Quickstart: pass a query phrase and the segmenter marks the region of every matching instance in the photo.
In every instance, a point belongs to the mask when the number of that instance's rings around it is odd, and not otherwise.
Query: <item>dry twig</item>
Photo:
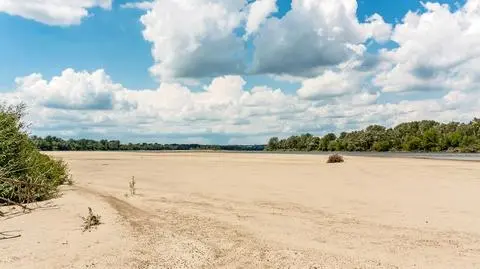
[[[131,195],[135,195],[135,190],[136,192],[135,185],[135,178],[133,175],[132,178],[130,182],[129,183],[130,193]]]

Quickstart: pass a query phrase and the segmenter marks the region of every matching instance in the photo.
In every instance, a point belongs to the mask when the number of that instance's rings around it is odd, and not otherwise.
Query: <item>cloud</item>
[[[234,33],[244,19],[244,14],[241,10],[247,5],[244,0],[223,1],[219,0],[200,0],[187,2],[178,0],[158,0],[153,4],[153,8],[140,18],[145,28],[142,34],[146,40],[152,43],[152,54],[155,61],[155,65],[150,70],[153,75],[163,80],[174,78],[192,78],[242,73],[244,69],[243,57],[245,53],[243,39]]]
[[[396,25],[393,31],[392,38],[398,45],[396,49],[382,51],[381,56],[391,65],[377,75],[374,81],[385,92],[426,91],[473,90],[479,87],[480,68],[478,64],[480,57],[480,30],[478,26],[480,22],[480,5],[478,0],[468,0],[465,5],[456,11],[452,11],[448,5],[428,2],[424,4],[425,13],[408,12],[401,23]]]
[[[41,74],[34,74],[24,77],[16,79],[16,90],[24,99],[48,108],[54,108],[72,110],[108,110],[113,109],[115,95],[117,92],[125,90],[120,84],[114,84],[104,70],[98,70],[92,73],[84,72],[76,72],[72,69],[65,69],[60,76],[53,77],[50,81],[44,80]]]
[[[471,92],[467,95],[462,91],[452,91],[436,99],[379,103],[380,93],[361,89],[327,98],[308,100],[298,95],[285,93],[282,89],[275,89],[262,84],[251,88],[246,88],[246,82],[241,76],[222,76],[214,78],[199,91],[176,83],[161,83],[157,89],[143,90],[132,90],[112,81],[106,72],[101,70],[90,72],[67,69],[59,75],[48,80],[38,73],[16,79],[16,86],[12,91],[0,94],[0,98],[9,102],[24,101],[29,107],[29,120],[32,124],[32,133],[40,135],[57,135],[67,137],[114,138],[131,141],[184,142],[190,137],[196,141],[202,141],[212,143],[264,143],[267,136],[284,136],[306,132],[322,135],[327,132],[349,130],[366,127],[371,124],[384,124],[388,126],[405,121],[427,119],[468,121],[477,116],[480,103],[480,91]]]
[[[368,104],[376,100],[378,95],[373,92],[377,90],[370,82],[371,77],[376,73],[379,65],[376,59],[372,60],[366,51],[366,47],[362,45],[349,46],[355,53],[350,59],[326,70],[318,76],[302,79],[301,86],[297,91],[297,95],[303,99],[315,101],[324,101],[333,98],[341,102],[350,102],[355,105]],[[370,63],[371,60],[375,63]]]
[[[271,16],[277,8],[274,1],[214,0],[157,0],[153,2],[128,3],[122,7],[145,8],[145,13],[140,19],[145,28],[142,36],[152,44],[154,63],[150,71],[161,82],[155,89],[131,90],[113,81],[103,69],[91,72],[68,69],[50,79],[38,74],[17,78],[12,92],[0,93],[1,98],[9,101],[22,100],[28,104],[35,133],[73,136],[122,138],[123,140],[142,139],[150,141],[187,141],[190,136],[196,141],[235,143],[263,143],[265,138],[271,136],[283,136],[305,132],[317,134],[362,128],[370,124],[383,124],[389,126],[406,121],[427,119],[467,121],[474,117],[479,117],[480,97],[480,0],[468,0],[464,6],[453,11],[446,5],[425,2],[425,13],[409,12],[402,21],[393,28],[376,13],[360,23],[357,18],[357,3],[353,0],[293,0],[291,10],[281,18]],[[299,89],[284,89],[262,84],[251,86],[242,75],[249,73],[266,74],[279,80],[294,81]],[[112,2],[91,0],[76,5],[87,12],[87,8],[95,6],[109,8]],[[377,53],[368,48],[373,39],[379,45],[390,40],[397,43],[397,47],[386,46]],[[248,63],[245,46],[254,44],[253,63]],[[404,93],[417,90],[414,98]],[[185,84],[194,80],[197,85]]]
[[[387,41],[390,39],[392,31],[392,27],[391,25],[386,23],[383,18],[379,14],[375,13],[366,20],[367,23],[363,26],[367,29],[367,36],[371,37],[377,41],[382,43]]]
[[[149,10],[153,8],[154,4],[154,2],[150,1],[144,1],[142,2],[129,2],[121,5],[121,8],[139,9],[144,10]]]
[[[214,0],[199,0],[186,3],[180,0],[156,0],[146,5],[147,13],[140,18],[144,26],[143,37],[152,44],[152,54],[155,64],[149,70],[157,79],[170,81],[188,78],[213,77],[221,75],[266,74],[298,76],[317,76],[326,68],[334,66],[348,60],[357,54],[355,48],[372,39],[382,42],[389,40],[392,28],[379,14],[374,14],[361,24],[357,18],[357,4],[355,0],[321,0],[317,1],[303,0],[294,0],[290,11],[281,18],[270,16],[278,10],[275,0],[259,0],[255,1],[237,0],[226,1]],[[253,60],[249,59],[246,47],[250,46],[253,41]]]
[[[68,68],[60,75],[46,81],[39,73],[16,79],[16,88],[11,92],[0,94],[0,98],[10,101],[24,101],[30,109],[29,119],[33,124],[35,133],[68,134],[83,134],[89,136],[104,137],[112,133],[119,136],[132,137],[140,135],[144,137],[166,136],[171,134],[200,137],[214,134],[232,137],[248,134],[260,135],[271,131],[282,132],[292,120],[292,116],[305,110],[309,106],[296,97],[287,95],[279,89],[274,89],[264,86],[245,89],[245,81],[240,76],[223,76],[215,78],[201,91],[194,91],[177,83],[161,83],[157,90],[131,90],[111,81],[108,75],[102,70],[91,72],[77,72]]]
[[[263,73],[297,75],[308,75],[317,74],[325,68],[334,66],[346,61],[356,53],[353,48],[364,43],[367,39],[372,38],[384,41],[389,37],[391,27],[383,21],[380,15],[376,14],[369,18],[366,23],[360,23],[356,17],[357,5],[356,0],[320,0],[316,1],[304,0],[293,0],[292,9],[282,18],[269,18],[262,28],[258,29],[258,36],[254,41],[255,49],[253,67],[254,73]]]
[[[276,0],[257,0],[250,5],[250,9],[247,20],[246,27],[246,36],[250,35],[258,30],[262,23],[264,23],[268,16],[277,11],[278,9],[276,4]]]
[[[302,87],[297,91],[298,95],[302,98],[313,100],[318,99],[345,95],[349,93],[355,92],[358,88],[358,82],[354,79],[350,78],[349,74],[344,72],[336,72],[328,70],[321,75],[315,78],[307,79],[302,82]]]
[[[0,12],[4,12],[10,15],[16,16],[20,16],[27,19],[34,20],[41,23],[49,25],[62,26],[77,25],[81,23],[82,19],[90,15],[87,9],[98,7],[105,9],[111,9],[112,4],[112,0],[2,0],[0,3]]]

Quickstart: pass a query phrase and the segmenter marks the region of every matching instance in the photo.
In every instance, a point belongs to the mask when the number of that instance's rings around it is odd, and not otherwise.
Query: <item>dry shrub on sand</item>
[[[84,222],[82,228],[83,226],[83,232],[87,231],[91,231],[92,228],[96,228],[97,226],[101,224],[100,219],[101,218],[100,215],[98,215],[94,214],[92,209],[89,206],[88,208],[89,212],[87,216],[88,217],[82,217],[82,218]]]
[[[334,155],[330,155],[327,161],[327,163],[343,163],[344,161],[344,160],[343,156],[342,156],[338,154],[332,154]]]

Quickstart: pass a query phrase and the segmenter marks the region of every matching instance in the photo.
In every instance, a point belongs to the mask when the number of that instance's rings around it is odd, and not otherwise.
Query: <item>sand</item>
[[[18,230],[19,238],[0,241],[0,268],[295,268],[480,268],[480,162],[354,157],[346,157],[346,163],[330,165],[325,163],[326,156],[281,155],[226,153],[131,153],[70,152],[51,154],[69,162],[76,184],[72,187],[63,187],[63,197],[39,204],[40,208],[28,214],[0,221],[0,231]],[[80,216],[87,214],[87,206],[101,215],[103,224],[90,232],[82,233]],[[128,183],[133,175],[137,183],[137,196],[126,196],[129,191]]]

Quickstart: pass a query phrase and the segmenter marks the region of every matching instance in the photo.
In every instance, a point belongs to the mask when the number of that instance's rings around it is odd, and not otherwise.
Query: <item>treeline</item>
[[[480,119],[476,118],[468,123],[451,122],[446,124],[428,120],[403,123],[391,128],[387,128],[377,125],[370,126],[363,130],[350,132],[343,132],[338,136],[332,133],[319,137],[308,134],[304,134],[297,136],[292,136],[285,139],[280,139],[276,137],[271,138],[266,146],[266,150],[271,151],[375,151],[379,152],[390,151],[404,151],[439,152],[443,151],[452,152],[460,152],[469,153],[480,152]]]
[[[237,151],[264,151],[264,145],[211,145],[189,144],[170,144],[148,143],[128,143],[126,144],[122,143],[118,140],[104,140],[76,139],[71,139],[65,140],[61,138],[53,136],[48,136],[44,138],[36,136],[32,136],[31,138],[40,151],[158,151],[163,150],[167,151],[176,150],[214,150]]]

